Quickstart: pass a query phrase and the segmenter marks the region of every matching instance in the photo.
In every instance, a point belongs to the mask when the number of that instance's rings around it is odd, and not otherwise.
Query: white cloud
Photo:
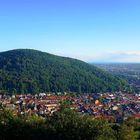
[[[125,52],[123,51],[119,51],[121,52],[117,52],[103,53],[99,55],[101,56],[99,56],[94,59],[91,60],[95,62],[97,62],[95,61],[100,62],[140,62],[140,51],[129,51]]]
[[[99,53],[95,52],[97,53],[93,52],[94,53],[90,52],[90,54],[86,51],[77,51],[77,53],[75,52],[71,52],[65,53],[61,52],[57,53],[59,52],[55,53],[56,54],[62,56],[70,57],[78,59],[89,62],[136,62],[136,63],[140,62],[140,50],[138,51],[115,51],[117,52],[113,51],[107,52],[108,51]]]

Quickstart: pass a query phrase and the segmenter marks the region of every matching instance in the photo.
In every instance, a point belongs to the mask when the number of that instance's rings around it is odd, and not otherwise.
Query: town
[[[34,95],[28,94],[24,94],[14,95],[6,94],[0,95],[0,103],[1,107],[5,108],[12,111],[13,115],[19,115],[17,114],[24,115],[28,114],[30,115],[35,114],[38,116],[42,116],[43,118],[48,116],[54,115],[52,114],[60,110],[60,106],[64,105],[64,106],[76,111],[80,114],[82,115],[86,114],[91,116],[94,118],[99,118],[112,119],[116,121],[119,121],[124,120],[130,117],[139,118],[140,118],[140,94],[134,93],[124,93],[120,91],[113,93],[109,93],[109,92],[101,94],[102,93],[82,94],[56,93],[41,93]]]

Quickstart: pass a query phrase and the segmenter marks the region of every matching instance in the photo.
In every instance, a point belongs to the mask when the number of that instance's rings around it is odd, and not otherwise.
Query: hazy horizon
[[[140,63],[140,40],[139,42],[140,34],[140,7],[139,9],[140,1],[138,0],[120,0],[116,1],[108,0],[76,0],[78,1],[73,0],[69,1],[63,0],[58,0],[54,1],[48,0],[47,1],[43,0],[38,1],[38,0],[4,0],[0,2],[0,32],[0,52],[16,49],[22,48],[26,48],[39,50],[60,56],[64,56],[79,59],[87,62],[102,63]]]

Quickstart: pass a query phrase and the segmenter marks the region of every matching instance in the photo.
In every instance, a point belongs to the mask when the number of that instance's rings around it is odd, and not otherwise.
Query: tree
[[[126,124],[122,124],[119,129],[118,134],[118,140],[136,140],[137,138],[137,134],[134,130],[133,126],[127,126]]]

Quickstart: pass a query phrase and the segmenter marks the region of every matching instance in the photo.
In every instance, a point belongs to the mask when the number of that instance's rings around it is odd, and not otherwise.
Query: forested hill
[[[96,67],[86,63],[79,60],[63,57],[61,57],[53,55],[47,53],[34,50],[26,49],[17,49],[19,50],[14,50],[0,53],[0,90],[2,91],[6,91],[16,93],[31,93],[46,92],[50,91],[52,92],[67,91],[83,93],[84,92],[96,92],[113,91],[122,89],[124,87],[125,83],[123,80],[113,76],[102,70]]]

